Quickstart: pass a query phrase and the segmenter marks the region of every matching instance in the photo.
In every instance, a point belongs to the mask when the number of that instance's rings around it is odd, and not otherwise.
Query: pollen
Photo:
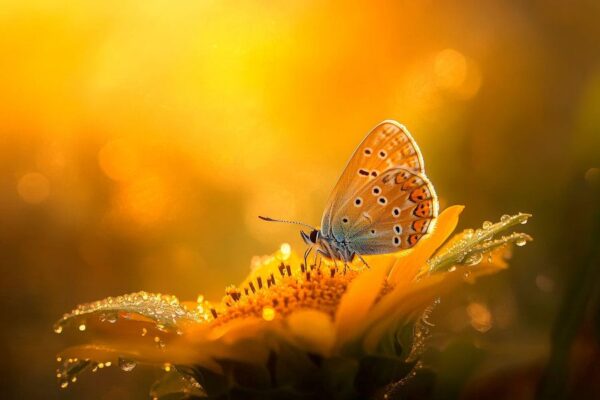
[[[226,291],[226,295],[221,304],[223,305],[213,323],[217,325],[236,319],[248,317],[258,317],[270,322],[279,316],[286,316],[299,309],[315,309],[326,313],[333,317],[341,298],[346,291],[349,283],[360,273],[349,269],[345,271],[324,265],[320,267],[313,265],[307,268],[301,265],[299,270],[283,262],[279,268],[281,272],[280,276],[256,277],[254,282],[249,282],[248,287],[240,288],[230,286]],[[268,282],[260,286],[259,282]]]

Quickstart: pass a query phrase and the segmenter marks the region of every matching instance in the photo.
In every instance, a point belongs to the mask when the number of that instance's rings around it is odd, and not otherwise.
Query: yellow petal
[[[335,326],[338,337],[338,347],[351,340],[356,336],[362,327],[364,319],[382,288],[388,269],[388,265],[384,264],[372,265],[369,270],[363,272],[359,275],[350,283],[346,292],[340,301],[335,318]]]
[[[411,285],[403,290],[391,293],[374,307],[374,309],[365,323],[370,327],[363,343],[363,347],[366,352],[374,352],[384,334],[388,333],[400,321],[408,321],[413,320],[419,316],[439,295],[444,294],[439,290],[440,286],[446,287],[445,278],[441,273],[436,275],[428,276],[424,279]]]
[[[246,287],[251,281],[255,281],[257,277],[261,277],[266,280],[272,273],[276,277],[280,276],[279,267],[282,263],[290,265],[292,273],[295,274],[300,270],[300,263],[305,262],[295,252],[287,249],[287,247],[283,252],[281,248],[271,255],[267,255],[253,258],[251,267],[251,271],[244,281],[238,287]]]
[[[438,217],[432,232],[417,243],[411,252],[398,260],[390,273],[388,280],[391,284],[396,284],[402,279],[413,280],[421,268],[431,256],[443,243],[455,229],[458,222],[459,215],[465,207],[461,205],[456,205],[445,209]]]
[[[320,311],[307,309],[294,312],[287,317],[287,323],[289,331],[299,347],[307,351],[313,352],[325,356],[329,356],[336,340],[336,333],[335,328],[330,316]]]
[[[504,269],[506,265],[494,261],[471,266],[461,266],[452,271],[423,276],[419,281],[408,283],[395,289],[374,306],[364,324],[370,327],[364,341],[364,350],[368,352],[374,351],[382,336],[402,320],[406,321],[420,317],[424,310],[431,305],[436,298],[443,296],[455,289],[459,285],[465,282],[473,283],[476,277],[492,274]]]

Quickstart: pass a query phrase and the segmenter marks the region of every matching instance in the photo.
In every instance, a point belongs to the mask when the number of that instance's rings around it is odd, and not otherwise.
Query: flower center
[[[333,317],[341,299],[345,293],[350,283],[360,272],[348,269],[344,272],[324,266],[320,267],[313,266],[307,269],[302,266],[300,270],[293,272],[291,266],[283,263],[279,266],[280,276],[276,278],[272,273],[266,280],[260,276],[247,283],[245,287],[240,288],[233,286],[227,288],[220,310],[211,310],[215,318],[212,323],[219,325],[234,319],[249,317],[257,317],[271,320],[278,316],[285,316],[300,309],[315,309],[328,314]],[[383,292],[387,292],[384,287]]]

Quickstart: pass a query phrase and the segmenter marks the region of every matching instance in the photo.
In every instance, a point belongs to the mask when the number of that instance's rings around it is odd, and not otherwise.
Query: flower
[[[161,365],[166,374],[152,388],[151,395],[155,398],[177,394],[183,397],[219,398],[333,398],[342,399],[367,398],[381,395],[415,371],[428,331],[427,316],[439,297],[482,275],[494,273],[507,267],[504,257],[510,244],[523,245],[532,238],[519,232],[497,237],[507,228],[527,221],[529,214],[504,215],[499,223],[484,222],[482,229],[462,231],[444,244],[457,225],[463,206],[452,206],[441,213],[431,234],[427,235],[412,249],[401,253],[367,258],[368,267],[356,262],[346,271],[323,259],[319,265],[304,266],[301,259],[285,244],[273,255],[255,259],[253,270],[241,285],[228,287],[224,298],[218,302],[208,302],[200,295],[196,301],[181,302],[174,296],[139,292],[79,306],[56,323],[55,330],[59,334],[71,326],[84,343],[64,350],[58,357],[59,365],[57,375],[62,388],[76,380],[79,373],[115,365],[128,372],[139,363]]]

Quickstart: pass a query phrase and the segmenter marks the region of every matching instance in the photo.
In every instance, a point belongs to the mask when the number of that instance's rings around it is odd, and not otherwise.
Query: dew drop
[[[154,337],[154,341],[156,345],[159,349],[164,349],[166,346],[164,342],[162,341],[160,337],[156,336]]]
[[[78,330],[83,332],[84,331],[86,330],[86,325],[83,323],[78,326]]]
[[[63,389],[67,388],[69,383],[65,381],[66,382],[62,382],[60,385],[61,388]]]
[[[108,313],[103,314],[100,316],[100,320],[103,322],[115,323],[117,322],[118,316],[116,313],[110,312]]]
[[[488,221],[484,221],[482,225],[483,230],[484,229],[488,229],[493,225],[492,222]]]
[[[63,329],[63,327],[59,325],[58,325],[54,327],[54,332],[58,334],[62,333]]]
[[[510,219],[510,215],[505,214],[503,215],[502,215],[500,220],[505,223],[509,221]]]
[[[129,372],[133,370],[137,365],[135,361],[122,358],[119,358],[118,363],[120,369],[126,372]]]
[[[520,223],[523,225],[527,224],[528,220],[526,219],[522,220]]]
[[[110,313],[112,314],[107,315],[106,320],[108,322],[112,324],[112,323],[116,323],[118,318],[117,314],[114,313]]]
[[[483,255],[480,253],[476,253],[469,256],[464,260],[464,264],[469,265],[469,266],[478,264],[482,261]]]
[[[526,246],[527,240],[523,238],[522,238],[515,240],[515,244],[520,247],[524,246],[525,244]]]

